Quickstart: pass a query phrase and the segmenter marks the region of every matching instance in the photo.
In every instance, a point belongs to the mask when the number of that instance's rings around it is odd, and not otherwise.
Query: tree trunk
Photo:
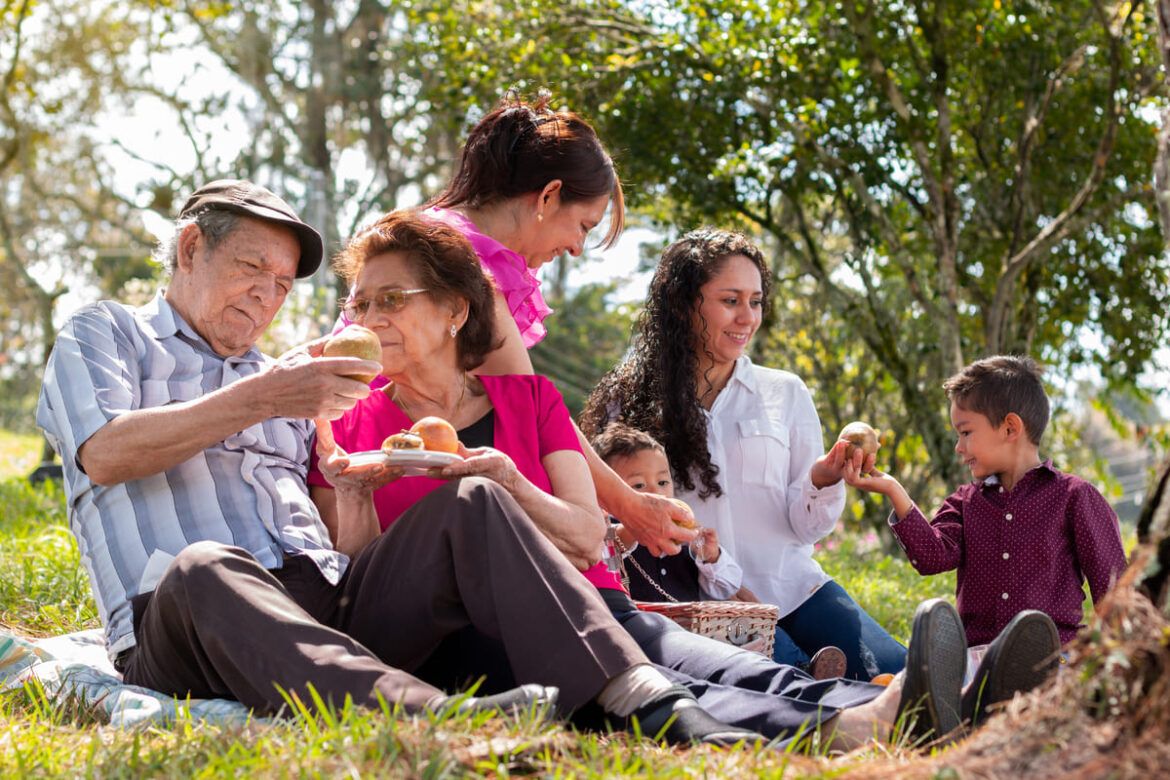
[[[1170,577],[1170,458],[1161,467],[1155,488],[1147,499],[1139,517],[1137,530],[1139,542],[1154,547],[1154,555],[1138,587],[1166,614],[1169,606],[1167,600]],[[1170,237],[1170,109],[1162,114],[1162,127],[1158,136],[1158,147],[1155,165],[1155,187],[1160,219],[1164,237]],[[1170,84],[1170,0],[1156,0],[1158,18],[1159,44],[1164,67],[1163,78]]]

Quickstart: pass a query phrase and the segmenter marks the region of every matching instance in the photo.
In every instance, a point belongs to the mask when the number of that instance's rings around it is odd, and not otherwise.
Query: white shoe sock
[[[619,717],[627,717],[644,704],[673,688],[672,683],[659,671],[650,664],[638,664],[609,681],[597,698],[598,703],[606,712]]]

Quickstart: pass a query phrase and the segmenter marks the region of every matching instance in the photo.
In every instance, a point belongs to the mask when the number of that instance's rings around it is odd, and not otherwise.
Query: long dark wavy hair
[[[621,364],[605,376],[591,394],[582,415],[581,428],[587,437],[597,436],[612,418],[651,434],[665,447],[675,480],[682,489],[694,491],[696,475],[700,483],[699,497],[722,496],[717,467],[712,464],[707,445],[707,426],[700,402],[696,376],[700,351],[714,359],[693,326],[701,298],[701,287],[717,274],[731,255],[744,255],[759,268],[763,294],[762,309],[768,311],[772,277],[762,252],[746,235],[724,230],[703,227],[685,235],[665,249],[648,290],[646,303],[636,325],[630,353]]]

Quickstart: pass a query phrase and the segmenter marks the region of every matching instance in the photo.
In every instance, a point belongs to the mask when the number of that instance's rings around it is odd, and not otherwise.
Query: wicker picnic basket
[[[769,604],[726,601],[700,601],[696,602],[636,602],[638,608],[644,611],[661,613],[672,619],[687,630],[737,646],[757,651],[769,658],[772,658],[776,624],[779,616],[778,607]]]

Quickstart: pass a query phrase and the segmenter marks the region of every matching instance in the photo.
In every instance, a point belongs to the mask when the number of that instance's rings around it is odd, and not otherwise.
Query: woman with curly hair
[[[762,601],[780,606],[775,659],[788,664],[800,664],[822,647],[836,645],[847,654],[847,676],[867,680],[880,673],[900,671],[905,664],[905,649],[875,622],[812,558],[813,544],[831,532],[845,504],[844,470],[847,442],[839,441],[825,454],[819,420],[807,387],[794,373],[754,365],[745,353],[769,303],[771,276],[760,249],[742,234],[704,228],[685,235],[665,250],[650,286],[629,357],[601,381],[589,399],[581,423],[586,435],[595,435],[612,419],[652,434],[667,449],[678,496],[690,504],[700,525],[713,528],[744,570],[743,581]],[[857,451],[855,465],[866,471],[874,465]]]

